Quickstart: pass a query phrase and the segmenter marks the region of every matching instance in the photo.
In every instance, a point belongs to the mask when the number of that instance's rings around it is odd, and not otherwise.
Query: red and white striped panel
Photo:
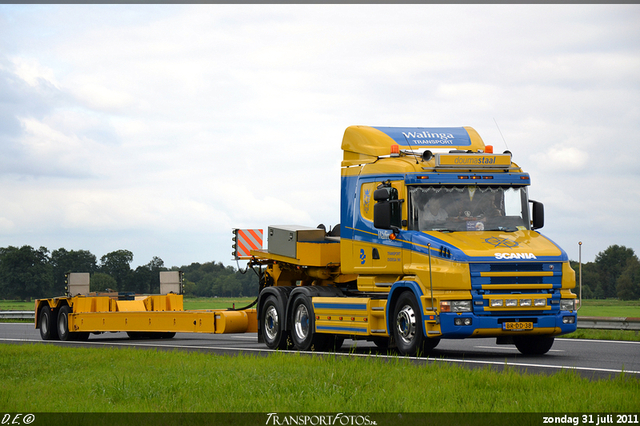
[[[238,258],[251,258],[250,250],[257,250],[262,249],[263,239],[263,229],[237,229],[237,254]]]

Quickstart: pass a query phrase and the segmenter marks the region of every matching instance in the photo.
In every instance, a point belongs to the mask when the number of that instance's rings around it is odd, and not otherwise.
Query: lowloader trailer
[[[234,230],[234,258],[248,260],[248,265],[260,276],[260,287],[255,309],[198,311],[183,311],[180,286],[159,296],[135,296],[133,301],[99,294],[36,300],[36,324],[43,338],[86,338],[90,332],[126,331],[133,337],[169,337],[176,332],[236,333],[257,331],[258,339],[271,349],[336,350],[346,338],[371,340],[380,348],[396,348],[401,354],[414,356],[431,351],[441,339],[494,338],[501,344],[514,344],[522,354],[539,355],[549,352],[555,336],[575,332],[577,323],[575,276],[565,251],[537,231],[544,225],[544,205],[528,198],[529,175],[513,162],[509,151],[496,155],[472,127],[412,128],[352,126],[345,130],[342,145],[340,223],[331,229],[284,225],[269,226],[267,250],[256,244],[256,230]]]
[[[182,273],[177,271],[160,272],[161,295],[136,295],[125,292],[89,293],[89,273],[69,273],[67,279],[67,296],[48,299],[40,299],[35,301],[35,326],[39,329],[42,340],[86,340],[91,333],[126,332],[131,339],[150,338],[173,338],[176,332],[215,333],[234,333],[257,332],[256,309],[224,310],[183,310]]]

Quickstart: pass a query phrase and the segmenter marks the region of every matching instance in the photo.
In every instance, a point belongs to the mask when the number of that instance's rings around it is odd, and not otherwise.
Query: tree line
[[[253,297],[258,295],[258,278],[251,270],[245,274],[231,266],[224,266],[221,262],[193,263],[187,266],[166,268],[162,259],[154,256],[149,263],[132,269],[133,253],[127,250],[117,250],[104,255],[99,260],[87,250],[67,250],[63,248],[50,252],[45,246],[37,249],[26,245],[19,248],[13,247],[0,248],[0,298],[26,300],[65,295],[65,272],[89,272],[91,276],[90,291],[128,291],[143,294],[159,293],[159,271],[180,270],[184,272],[184,284],[185,294],[200,297]],[[589,299],[618,298],[624,300],[640,300],[640,261],[632,249],[617,245],[613,245],[597,255],[594,262],[582,264],[583,297]],[[578,263],[572,260],[571,265],[578,272]]]
[[[632,249],[624,246],[612,245],[595,257],[595,261],[582,264],[582,272],[583,298],[594,299],[617,298],[623,300],[635,300],[640,299],[640,261]],[[579,264],[572,260],[571,265],[576,272],[576,280],[578,281]]]
[[[69,272],[90,272],[90,291],[125,291],[140,294],[157,294],[160,290],[159,276],[161,271],[179,270],[184,272],[183,279],[185,294],[202,297],[252,297],[258,295],[258,277],[251,271],[243,273],[230,266],[224,266],[221,262],[193,263],[187,266],[167,268],[159,257],[153,257],[150,262],[132,269],[133,253],[128,250],[118,250],[106,254],[99,259],[87,250],[67,250],[63,248],[51,252],[45,247],[36,248],[26,245],[21,247],[12,247],[0,248],[0,299],[27,300],[60,296],[65,294],[65,274]]]

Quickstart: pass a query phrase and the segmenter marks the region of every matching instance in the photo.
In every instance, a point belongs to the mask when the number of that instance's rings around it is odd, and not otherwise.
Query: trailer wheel
[[[545,336],[514,336],[514,342],[516,347],[522,354],[527,355],[542,355],[548,352],[551,348],[554,342],[554,338]]]
[[[262,326],[262,331],[265,343],[269,349],[287,349],[288,343],[288,334],[284,329],[284,316],[279,307],[277,300],[274,296],[268,296],[261,310],[261,317],[260,322]]]
[[[40,333],[42,340],[59,340],[56,324],[56,312],[47,305],[42,307],[40,311],[39,323],[40,325]]]
[[[57,320],[57,330],[60,340],[64,341],[68,341],[72,340],[71,338],[71,334],[68,328],[68,314],[72,312],[71,308],[67,305],[61,307],[58,313]]]
[[[299,295],[294,301],[292,307],[292,312],[291,335],[294,346],[297,350],[304,351],[311,350],[320,351],[325,349],[327,342],[327,335],[319,335],[315,333],[315,326],[313,306],[309,298],[304,295]]]
[[[410,291],[406,291],[400,295],[394,309],[393,325],[393,334],[398,350],[402,355],[415,356],[424,349],[425,338],[423,333],[422,320],[418,303],[414,294]]]

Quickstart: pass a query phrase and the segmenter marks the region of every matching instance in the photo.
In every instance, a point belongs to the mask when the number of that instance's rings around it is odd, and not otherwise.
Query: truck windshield
[[[430,186],[409,187],[409,229],[421,231],[512,231],[530,229],[527,191],[526,187],[462,186],[434,187]]]

